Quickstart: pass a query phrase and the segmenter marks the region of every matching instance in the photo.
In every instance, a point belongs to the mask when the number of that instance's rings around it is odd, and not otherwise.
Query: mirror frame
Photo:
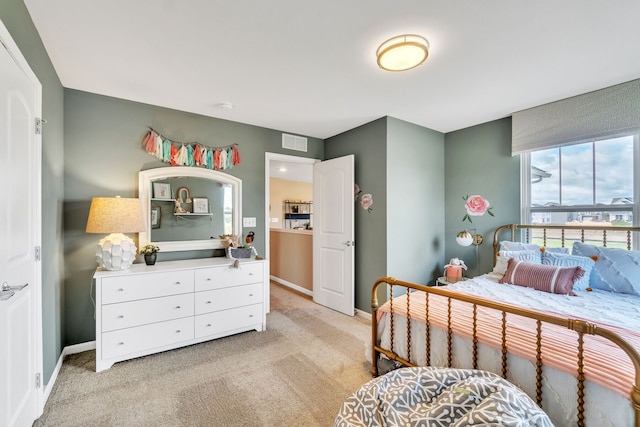
[[[144,170],[139,172],[139,197],[143,206],[146,226],[146,231],[139,233],[139,248],[149,244],[159,245],[161,251],[165,252],[216,249],[224,247],[220,239],[155,242],[150,241],[151,234],[150,213],[153,181],[177,177],[187,177],[202,178],[231,185],[232,189],[233,203],[232,227],[233,234],[240,235],[240,220],[242,216],[242,180],[225,173],[204,168],[184,166],[171,166]]]

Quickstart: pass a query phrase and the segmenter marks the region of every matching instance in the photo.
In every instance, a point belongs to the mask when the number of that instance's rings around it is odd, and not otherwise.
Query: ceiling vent
[[[282,136],[282,148],[299,151],[307,152],[307,138],[283,133]]]

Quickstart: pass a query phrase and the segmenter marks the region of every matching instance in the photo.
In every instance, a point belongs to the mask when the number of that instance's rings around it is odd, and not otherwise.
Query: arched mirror
[[[146,208],[147,230],[139,234],[139,247],[149,244],[157,245],[164,252],[223,248],[219,236],[225,234],[240,234],[242,183],[240,179],[224,173],[207,169],[183,166],[150,169],[139,172],[139,196]]]

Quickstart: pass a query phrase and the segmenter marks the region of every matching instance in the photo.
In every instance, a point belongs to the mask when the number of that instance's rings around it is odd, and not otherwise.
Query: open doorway
[[[265,153],[265,255],[270,264],[271,280],[309,296],[313,295],[313,190],[313,164],[320,160],[273,153]]]

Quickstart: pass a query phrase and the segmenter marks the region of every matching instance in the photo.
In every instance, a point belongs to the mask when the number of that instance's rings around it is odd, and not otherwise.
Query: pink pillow
[[[508,260],[507,269],[504,275],[499,281],[499,283],[509,283],[551,293],[570,295],[575,295],[572,290],[575,282],[584,275],[584,271],[580,266],[566,267],[530,263],[512,258]]]

